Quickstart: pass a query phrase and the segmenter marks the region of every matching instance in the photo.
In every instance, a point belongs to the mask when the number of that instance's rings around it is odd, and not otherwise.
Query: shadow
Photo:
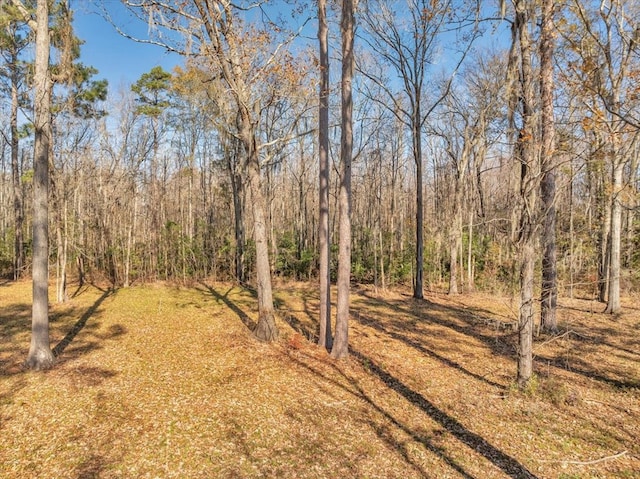
[[[379,379],[389,388],[420,409],[465,445],[479,453],[511,477],[519,479],[536,479],[535,475],[515,459],[494,446],[479,435],[469,430],[460,422],[435,406],[423,396],[407,386],[401,381],[385,371],[371,359],[350,346],[351,355],[359,362],[361,366]],[[340,374],[348,380],[358,393],[351,392],[363,399],[373,408],[385,417],[394,425],[430,451],[436,454],[463,477],[469,479],[474,479],[455,459],[448,456],[442,448],[402,423],[378,405],[362,388],[356,381],[348,377],[336,367]],[[504,385],[496,383],[466,369],[454,361],[445,358],[421,345],[418,341],[384,328],[379,322],[372,320],[361,321],[362,315],[358,322],[372,327],[378,331],[406,344],[420,352],[440,361],[444,364],[485,383],[504,390]],[[396,443],[382,427],[369,423],[380,438],[396,449],[403,459],[417,469],[426,477],[426,471],[422,471],[419,466],[412,461],[406,450]],[[311,327],[289,312],[283,319],[295,330],[311,341],[315,341],[317,337]],[[298,361],[302,366],[345,389],[342,385],[327,378],[312,367]],[[314,326],[316,322],[313,316],[307,313]]]
[[[289,311],[281,315],[282,319],[295,331],[300,334],[304,337],[310,342],[316,344],[318,340],[319,335],[319,331],[317,329],[313,330],[306,324]]]
[[[29,342],[29,338],[28,334],[31,318],[31,305],[26,303],[13,303],[15,304],[3,305],[0,309],[0,378],[16,375],[24,371],[22,365],[27,353]],[[2,399],[2,393],[0,393],[0,399]]]
[[[228,290],[224,295],[218,292],[210,286],[201,282],[200,284],[207,290],[195,288],[204,293],[207,293],[214,297],[217,302],[221,302],[234,312],[249,331],[253,332],[258,324],[254,321],[231,300],[228,297],[229,292],[232,291],[233,287]]]
[[[398,379],[385,371],[367,356],[351,348],[351,355],[364,367],[389,387],[428,415],[432,419],[438,423],[448,432],[465,445],[479,453],[509,476],[516,479],[537,479],[534,474],[516,460],[491,444],[481,436],[469,430],[456,419],[441,410],[419,393],[411,389]]]
[[[569,371],[600,382],[621,390],[630,389],[640,389],[640,380],[623,380],[615,379],[593,371],[587,363],[576,358],[569,359],[561,357],[552,357],[541,355],[536,355],[535,359],[538,361],[544,361],[544,364],[555,368]]]
[[[397,331],[406,331],[424,336],[426,331],[422,327],[426,325],[438,326],[481,342],[491,350],[492,354],[515,361],[517,341],[517,331],[509,331],[500,323],[496,323],[493,335],[487,334],[492,320],[492,312],[479,308],[466,309],[438,304],[427,300],[418,302],[412,301],[386,301],[364,293],[360,296],[365,298],[365,306],[370,307],[386,308],[393,313],[403,315],[401,319],[387,320],[391,328],[384,328],[384,333],[426,353],[430,352],[438,356],[446,364],[479,379],[486,380],[482,376],[465,370],[465,368],[425,348],[419,341],[409,338]],[[620,380],[611,378],[596,371],[597,367],[575,357],[568,363],[565,357],[535,354],[534,367],[538,368],[543,365],[571,371],[582,376],[619,389],[640,388],[640,380]],[[595,344],[602,344],[626,353],[630,356],[637,356],[635,352],[622,346],[612,344],[610,338],[620,336],[620,332],[606,328],[602,330],[595,330],[590,329],[591,338],[579,337],[575,342],[585,345],[575,353],[579,356],[587,354],[583,348]],[[367,319],[374,328],[376,323],[380,324],[378,320]],[[629,361],[638,360],[634,357],[628,357]],[[535,339],[535,343],[540,343],[541,337]],[[624,376],[624,372],[619,372],[619,376]],[[407,302],[413,306],[406,307]],[[605,342],[605,337],[610,339]]]
[[[104,300],[116,291],[112,289],[107,289],[103,293],[95,302],[81,317],[75,324],[73,327],[65,336],[52,350],[53,353],[56,358],[60,357],[65,350],[77,336],[79,332],[83,330],[88,320],[93,316]]]
[[[97,386],[103,384],[107,379],[111,379],[119,374],[114,371],[99,367],[81,366],[73,369],[72,373],[88,386]]]
[[[432,358],[477,380],[485,383],[491,386],[504,390],[506,386],[490,380],[485,377],[471,371],[454,361],[439,354],[432,350],[425,347],[417,340],[396,332],[387,330],[381,323],[371,318],[361,315],[356,319],[362,324],[371,327],[376,330],[415,349],[421,353]]]
[[[476,479],[467,472],[456,460],[448,455],[444,449],[433,442],[444,431],[437,431],[430,437],[426,434],[420,434],[398,420],[390,413],[377,404],[375,400],[353,379],[349,377],[334,364],[331,367],[349,382],[353,389],[347,387],[338,381],[324,374],[312,366],[289,354],[289,359],[294,362],[300,367],[321,378],[333,385],[342,389],[355,397],[364,401],[375,411],[381,415],[393,425],[416,442],[420,444],[440,458],[465,479]],[[379,437],[383,441],[391,448],[395,450],[404,460],[408,464],[423,477],[428,479],[429,476],[422,466],[410,457],[409,450],[394,439],[389,430],[382,425],[376,423],[371,419],[367,419],[367,423]],[[316,360],[302,354],[313,361]]]
[[[78,467],[77,475],[77,479],[96,479],[100,477],[103,471],[108,464],[103,457],[95,454],[91,454],[88,458],[83,461]]]

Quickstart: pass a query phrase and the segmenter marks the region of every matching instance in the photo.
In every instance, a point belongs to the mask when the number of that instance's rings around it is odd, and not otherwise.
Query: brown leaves
[[[539,387],[524,395],[508,388],[515,373],[509,299],[476,294],[453,299],[433,294],[425,301],[415,301],[402,291],[377,292],[364,287],[352,296],[351,360],[337,362],[306,338],[315,335],[318,302],[315,288],[304,284],[279,286],[281,343],[266,345],[254,340],[238,314],[256,319],[255,299],[249,292],[226,285],[180,289],[160,285],[119,290],[98,306],[62,354],[56,369],[44,374],[10,373],[11,361],[23,359],[28,345],[28,313],[19,313],[29,296],[28,283],[3,287],[0,320],[0,476],[18,479],[36,477],[325,477],[414,478],[425,477],[507,477],[506,471],[528,469],[540,477],[555,477],[559,460],[579,462],[629,449],[626,455],[587,466],[567,462],[564,473],[616,478],[639,468],[636,439],[640,431],[638,404],[637,340],[624,332],[640,320],[636,310],[613,322],[596,312],[589,301],[565,301],[559,324],[575,332],[550,342],[541,339],[536,347]],[[56,307],[52,341],[57,343],[101,296],[100,291],[86,291],[64,307]],[[13,323],[5,311],[21,319]]]

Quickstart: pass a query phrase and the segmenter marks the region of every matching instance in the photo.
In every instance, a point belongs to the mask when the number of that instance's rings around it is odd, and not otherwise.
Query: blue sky
[[[120,6],[118,1],[90,2],[86,0],[77,0],[71,4],[74,9],[74,25],[76,35],[85,42],[81,49],[81,60],[84,64],[92,66],[100,70],[95,79],[106,78],[109,82],[109,89],[113,91],[124,85],[132,84],[144,73],[159,65],[169,71],[176,65],[182,63],[182,59],[174,54],[167,54],[165,50],[157,46],[137,43],[121,36],[111,24],[103,18],[95,4],[103,3],[119,26],[129,32],[145,39],[147,32],[147,25],[135,19],[129,18]]]

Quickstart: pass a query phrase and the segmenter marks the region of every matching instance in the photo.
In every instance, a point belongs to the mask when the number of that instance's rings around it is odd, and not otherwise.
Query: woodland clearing
[[[636,298],[623,298],[623,313],[615,317],[601,313],[603,305],[588,299],[560,299],[558,336],[537,336],[535,346],[536,377],[529,391],[521,392],[512,386],[515,375],[515,300],[479,293],[455,296],[427,293],[424,301],[414,300],[406,290],[378,291],[369,287],[355,287],[351,301],[350,359],[337,362],[313,343],[317,326],[318,308],[317,287],[304,283],[283,283],[275,289],[281,340],[271,344],[259,343],[250,333],[258,314],[253,292],[228,284],[197,284],[190,288],[159,284],[113,290],[87,286],[79,289],[67,303],[51,306],[51,342],[58,364],[47,372],[31,372],[21,368],[29,347],[31,282],[0,284],[0,477],[14,479],[42,477],[77,478],[335,478],[640,478],[640,309]]]

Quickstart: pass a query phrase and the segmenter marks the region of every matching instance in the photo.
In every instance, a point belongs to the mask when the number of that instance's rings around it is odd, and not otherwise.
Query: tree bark
[[[261,186],[259,160],[253,131],[245,123],[241,130],[241,136],[247,157],[247,163],[246,168],[251,196],[253,201],[252,210],[254,222],[254,239],[256,250],[256,276],[259,318],[254,333],[259,340],[268,342],[276,340],[278,336],[278,330],[275,323],[268,244],[268,232],[265,211],[266,210],[264,197]]]
[[[330,169],[328,152],[329,148],[329,87],[328,28],[326,14],[326,0],[318,0],[318,30],[320,65],[319,107],[319,129],[318,133],[319,151],[319,223],[318,227],[319,259],[320,316],[319,321],[320,328],[319,333],[318,345],[331,350],[333,343],[331,324],[330,278],[329,192]]]
[[[11,159],[13,195],[15,236],[14,247],[14,263],[13,274],[14,280],[19,280],[23,272],[25,260],[23,230],[24,219],[23,206],[23,197],[21,179],[21,169],[19,159],[19,136],[17,124],[18,114],[18,62],[17,53],[11,57],[11,100],[10,123]]]
[[[342,72],[341,89],[342,93],[341,104],[342,115],[341,150],[341,172],[339,198],[339,263],[338,268],[337,291],[336,335],[331,354],[333,358],[345,358],[348,354],[348,329],[351,262],[351,169],[353,142],[352,117],[352,82],[354,67],[354,10],[357,0],[343,0],[341,24],[342,44]]]
[[[540,86],[542,107],[541,112],[541,156],[543,175],[542,179],[541,198],[543,213],[542,242],[543,246],[541,308],[541,325],[542,329],[553,333],[557,332],[557,320],[556,316],[557,300],[557,270],[556,237],[555,229],[556,223],[555,197],[556,193],[556,167],[554,157],[555,124],[553,106],[553,94],[554,88],[553,71],[554,31],[553,18],[554,0],[543,0],[543,6],[540,41]]]
[[[522,125],[516,142],[516,156],[520,162],[521,171],[520,194],[520,215],[518,241],[520,256],[520,300],[518,328],[519,332],[517,375],[517,382],[520,388],[526,387],[531,379],[533,372],[533,331],[534,315],[533,302],[535,255],[535,235],[537,224],[537,194],[540,170],[535,151],[535,128],[533,124],[533,72],[531,58],[531,41],[529,31],[529,19],[527,0],[516,0],[515,8],[514,30],[520,51],[520,78],[521,86],[520,101],[522,108]]]
[[[34,84],[35,88],[35,123],[34,171],[33,242],[33,285],[32,334],[30,347],[25,366],[37,370],[50,368],[54,362],[54,357],[50,348],[49,333],[48,300],[48,218],[49,152],[51,129],[50,107],[51,99],[49,64],[49,52],[50,48],[48,0],[38,0],[36,16],[36,50]]]
[[[605,312],[611,314],[617,314],[621,311],[620,294],[621,253],[622,213],[622,201],[623,177],[624,163],[621,158],[615,157],[614,162],[612,185],[613,189],[612,195],[611,208],[610,249],[608,275],[608,281],[609,285],[607,306]]]
[[[416,105],[415,118],[412,119],[413,150],[416,169],[416,253],[415,266],[416,266],[413,297],[417,299],[423,299],[424,249],[424,241],[423,236],[424,224],[423,173],[422,145],[420,124],[421,118],[420,104]]]

